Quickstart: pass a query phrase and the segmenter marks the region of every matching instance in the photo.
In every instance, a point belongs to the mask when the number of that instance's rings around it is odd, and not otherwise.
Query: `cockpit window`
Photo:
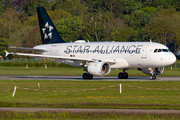
[[[162,49],[163,52],[168,52],[168,49]]]
[[[161,52],[172,52],[168,49],[156,49],[155,48],[154,53]]]
[[[154,52],[157,52],[158,49],[155,49]]]
[[[159,49],[158,52],[161,52],[163,50]]]

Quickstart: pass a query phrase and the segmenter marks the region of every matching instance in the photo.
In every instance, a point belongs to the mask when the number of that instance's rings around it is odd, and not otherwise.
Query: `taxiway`
[[[37,75],[39,76],[35,75],[0,75],[0,80],[82,80],[84,79],[80,76],[45,76]],[[109,76],[99,77],[95,76],[92,80],[108,81],[151,81],[148,76],[146,77],[130,77],[127,79],[118,79],[118,78],[114,76],[115,77]],[[180,77],[157,77],[157,79],[153,81],[180,81]]]

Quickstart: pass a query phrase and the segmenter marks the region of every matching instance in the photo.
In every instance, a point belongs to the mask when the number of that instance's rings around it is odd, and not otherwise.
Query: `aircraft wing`
[[[8,56],[10,54],[19,55],[26,56],[35,57],[46,58],[50,58],[54,59],[52,58],[57,59],[69,60],[80,61],[86,61],[91,62],[100,61],[98,60],[110,63],[115,63],[115,61],[113,60],[105,60],[101,59],[103,60],[98,59],[84,58],[69,57],[65,56],[59,56],[53,55],[39,54],[34,54],[22,53],[18,53],[10,52],[10,53],[5,50],[6,56]]]
[[[43,52],[44,50],[44,52],[48,51],[48,49],[40,48],[39,49],[31,48],[19,47],[12,47],[12,46],[8,48],[13,49],[23,50],[34,51],[38,51]]]

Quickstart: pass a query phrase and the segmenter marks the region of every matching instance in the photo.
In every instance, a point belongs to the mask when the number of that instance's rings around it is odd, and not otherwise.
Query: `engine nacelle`
[[[108,75],[110,72],[111,68],[109,64],[110,63],[102,62],[92,62],[88,64],[87,69],[88,73],[90,73],[90,74],[99,76],[104,75]]]
[[[152,75],[153,72],[153,75],[158,75],[162,73],[163,73],[164,69],[164,67],[160,67],[158,68],[138,68],[138,70],[140,70],[144,73],[150,75]]]

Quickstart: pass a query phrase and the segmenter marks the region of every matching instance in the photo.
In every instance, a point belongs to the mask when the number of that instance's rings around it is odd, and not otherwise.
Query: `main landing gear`
[[[123,72],[121,72],[118,74],[118,78],[121,79],[128,79],[128,72],[127,74],[123,68]]]
[[[88,80],[92,80],[93,79],[93,75],[92,75],[88,73],[85,73],[82,75],[83,79]]]

